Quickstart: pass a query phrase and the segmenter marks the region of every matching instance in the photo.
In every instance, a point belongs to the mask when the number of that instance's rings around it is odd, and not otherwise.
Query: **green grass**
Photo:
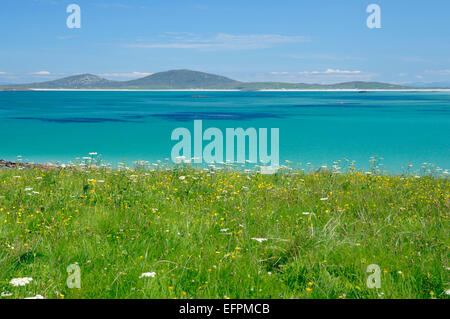
[[[8,298],[23,298],[39,294],[48,298],[448,298],[449,281],[448,270],[450,183],[448,178],[370,175],[357,172],[343,174],[319,173],[283,173],[265,175],[227,170],[210,172],[187,167],[170,170],[147,170],[125,171],[101,169],[0,169],[0,293],[12,293]],[[375,263],[381,268],[381,289],[371,289],[366,286],[366,267]],[[69,289],[66,284],[68,266],[77,262],[81,270],[81,289]],[[8,282],[17,277],[32,277],[34,281],[23,287],[14,287]],[[138,278],[143,272],[156,272],[155,278]],[[262,243],[251,238],[267,238]]]

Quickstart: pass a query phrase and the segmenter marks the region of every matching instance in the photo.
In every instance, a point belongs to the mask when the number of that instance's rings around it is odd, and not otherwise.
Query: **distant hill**
[[[346,82],[334,84],[317,84],[295,83],[271,82],[241,82],[222,76],[202,72],[187,70],[171,70],[157,73],[138,79],[127,81],[114,81],[90,74],[84,74],[67,77],[61,79],[50,81],[18,85],[9,85],[8,88],[37,89],[143,89],[163,90],[168,89],[224,89],[249,90],[292,90],[296,89],[301,90],[332,90],[343,89],[366,90],[377,89],[382,90],[409,89],[413,89],[418,87],[404,86],[379,82],[366,82],[360,81]]]
[[[21,87],[32,88],[59,89],[83,89],[106,88],[114,88],[120,84],[120,82],[108,80],[95,75],[89,74],[83,74],[71,76],[56,80],[43,82],[17,85]]]
[[[196,89],[200,88],[207,89],[230,88],[238,86],[241,82],[237,81],[221,76],[202,72],[187,70],[172,70],[170,71],[160,72],[138,79],[125,82],[121,85],[132,88],[144,88],[167,89]]]
[[[411,87],[422,88],[450,88],[450,82],[432,82],[428,83],[422,82],[417,82],[413,83],[408,83],[407,85]]]
[[[10,86],[0,86],[0,91],[27,91],[30,89],[25,88]]]
[[[289,90],[289,89],[306,90],[328,90],[351,89],[359,90],[378,89],[383,89],[387,90],[398,89],[409,89],[410,87],[403,86],[386,83],[376,82],[371,82],[356,81],[352,82],[346,82],[334,84],[315,84],[297,83],[269,82],[264,82],[244,83],[239,87],[244,90],[252,90],[275,89],[280,90],[284,89]]]
[[[322,86],[331,89],[357,89],[361,90],[370,89],[406,89],[409,87],[398,85],[379,82],[371,82],[357,81],[353,81],[351,82],[347,82],[335,84],[327,85]]]

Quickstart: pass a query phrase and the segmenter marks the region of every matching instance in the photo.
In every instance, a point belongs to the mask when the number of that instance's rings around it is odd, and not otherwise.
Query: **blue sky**
[[[185,68],[219,74],[245,81],[271,81],[331,83],[355,80],[392,82],[397,83],[450,81],[450,0],[324,0],[228,1],[202,0],[195,1],[159,0],[9,0],[1,2],[0,19],[0,83],[15,83],[48,80],[81,73],[92,73],[112,79],[126,80],[165,70]],[[73,2],[81,7],[81,29],[68,29],[66,7]],[[368,4],[377,3],[381,9],[381,29],[369,29],[366,24]]]

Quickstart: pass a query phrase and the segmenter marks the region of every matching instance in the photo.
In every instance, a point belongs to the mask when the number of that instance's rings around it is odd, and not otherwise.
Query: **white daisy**
[[[16,287],[19,286],[24,286],[30,283],[33,279],[30,277],[26,277],[22,278],[17,278],[11,279],[10,284]]]
[[[153,279],[156,275],[156,273],[155,272],[145,272],[147,273],[142,273],[139,278],[152,277]]]
[[[251,238],[251,239],[259,242],[260,243],[268,240],[266,239],[268,238]]]

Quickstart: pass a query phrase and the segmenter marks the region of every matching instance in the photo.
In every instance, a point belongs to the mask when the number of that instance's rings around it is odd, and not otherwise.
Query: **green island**
[[[391,90],[414,89],[417,88],[393,84],[377,82],[354,81],[332,84],[289,83],[281,82],[245,82],[234,80],[223,76],[202,72],[183,69],[179,70],[172,70],[156,73],[140,78],[127,81],[119,81],[106,79],[102,77],[88,73],[70,76],[60,79],[35,83],[21,84],[10,86],[17,89],[34,89],[89,90],[93,89],[108,90],[201,90],[235,90],[246,91],[269,90]]]

